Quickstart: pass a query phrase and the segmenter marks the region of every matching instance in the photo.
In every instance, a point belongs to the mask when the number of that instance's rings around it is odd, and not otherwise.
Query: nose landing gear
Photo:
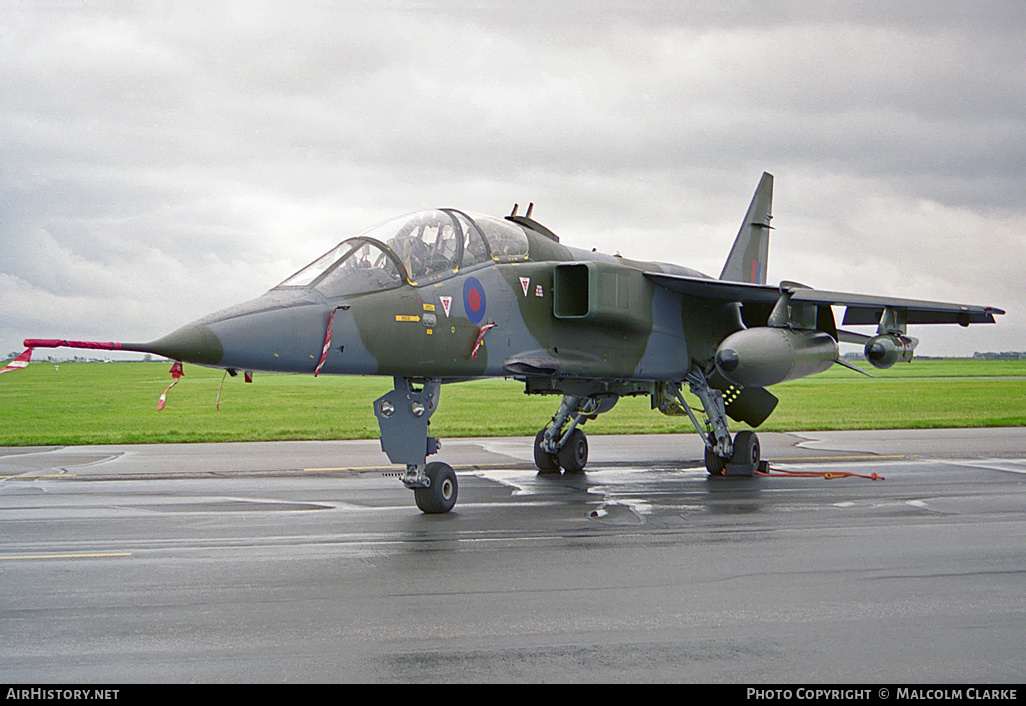
[[[427,435],[429,420],[438,405],[441,381],[436,379],[416,380],[411,378],[395,377],[393,390],[375,401],[374,410],[379,422],[382,449],[393,463],[405,464],[407,469],[401,480],[406,487],[414,491],[415,502],[421,511],[428,514],[442,514],[450,512],[456,504],[458,493],[457,476],[450,466],[442,462],[427,463],[425,457],[437,453],[440,444],[438,439]],[[419,389],[414,382],[422,384]]]

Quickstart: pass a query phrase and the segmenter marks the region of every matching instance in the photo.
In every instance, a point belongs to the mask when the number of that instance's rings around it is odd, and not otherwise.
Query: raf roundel
[[[480,323],[484,316],[486,309],[486,299],[485,292],[480,282],[475,277],[469,277],[464,284],[463,293],[463,302],[467,317],[474,324]]]

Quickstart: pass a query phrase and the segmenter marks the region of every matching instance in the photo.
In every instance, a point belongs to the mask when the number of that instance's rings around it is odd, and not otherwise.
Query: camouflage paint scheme
[[[355,374],[462,379],[508,375],[503,362],[518,354],[534,353],[567,362],[568,370],[615,378],[662,379],[687,366],[685,316],[681,297],[655,296],[656,287],[642,275],[647,271],[697,275],[681,267],[631,261],[568,248],[522,225],[510,224],[522,232],[531,250],[523,259],[508,261],[495,260],[459,269],[439,281],[329,298],[312,289],[275,288],[258,299],[206,317],[191,325],[214,333],[221,345],[221,358],[203,363],[253,371],[314,373],[332,310],[343,305],[333,318],[332,346],[320,374]],[[599,295],[620,288],[619,297],[608,304],[612,315],[592,321],[588,315],[566,318],[552,316],[554,264],[591,262],[600,266]],[[469,312],[463,291],[469,281],[480,286],[484,312]],[[476,360],[470,357],[482,323],[470,321],[472,313],[498,325],[486,335]],[[731,331],[741,327],[736,315]],[[443,297],[451,302],[446,313]],[[174,334],[164,343],[173,345]]]
[[[406,483],[425,512],[448,512],[456,500],[456,477],[445,463],[425,463],[438,441],[427,436],[427,420],[439,403],[439,384],[501,375],[523,381],[527,393],[563,395],[558,412],[535,440],[535,459],[541,472],[580,472],[586,462],[587,444],[579,426],[612,407],[622,395],[650,395],[653,407],[667,414],[687,415],[706,440],[706,464],[711,474],[750,474],[760,461],[757,437],[749,430],[730,436],[727,417],[757,426],[772,412],[777,400],[765,387],[847,363],[838,357],[838,341],[862,343],[868,360],[880,369],[911,358],[917,340],[906,335],[909,323],[992,323],[1001,309],[814,290],[796,283],[765,284],[773,177],[764,173],[719,279],[673,264],[637,261],[564,246],[556,235],[527,215],[498,218],[445,209],[417,213],[388,221],[346,241],[263,296],[203,318],[151,344],[108,344],[227,370],[393,376],[395,389],[375,402],[384,449],[393,462],[407,465]],[[832,306],[846,306],[844,324],[878,326],[874,336],[837,329]],[[684,383],[701,399],[707,420],[705,431],[680,394]],[[70,345],[88,342],[26,341],[26,345]]]

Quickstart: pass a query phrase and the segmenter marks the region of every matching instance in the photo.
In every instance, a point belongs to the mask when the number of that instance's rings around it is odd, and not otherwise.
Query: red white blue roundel
[[[469,277],[465,282],[463,290],[463,301],[466,314],[469,320],[473,323],[477,324],[483,319],[486,309],[486,299],[485,292],[480,282],[475,277]]]

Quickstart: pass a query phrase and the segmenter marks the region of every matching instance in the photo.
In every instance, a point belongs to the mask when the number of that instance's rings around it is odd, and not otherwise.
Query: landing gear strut
[[[438,438],[427,436],[428,421],[437,408],[440,394],[440,381],[436,379],[416,380],[411,378],[395,377],[393,390],[375,401],[374,410],[379,423],[382,449],[393,463],[406,465],[406,472],[401,478],[404,485],[413,490],[417,507],[427,514],[449,513],[455,505],[458,494],[457,475],[449,465],[441,462],[426,463],[426,457],[437,452],[440,445]],[[421,388],[416,387],[414,383],[421,383]]]

